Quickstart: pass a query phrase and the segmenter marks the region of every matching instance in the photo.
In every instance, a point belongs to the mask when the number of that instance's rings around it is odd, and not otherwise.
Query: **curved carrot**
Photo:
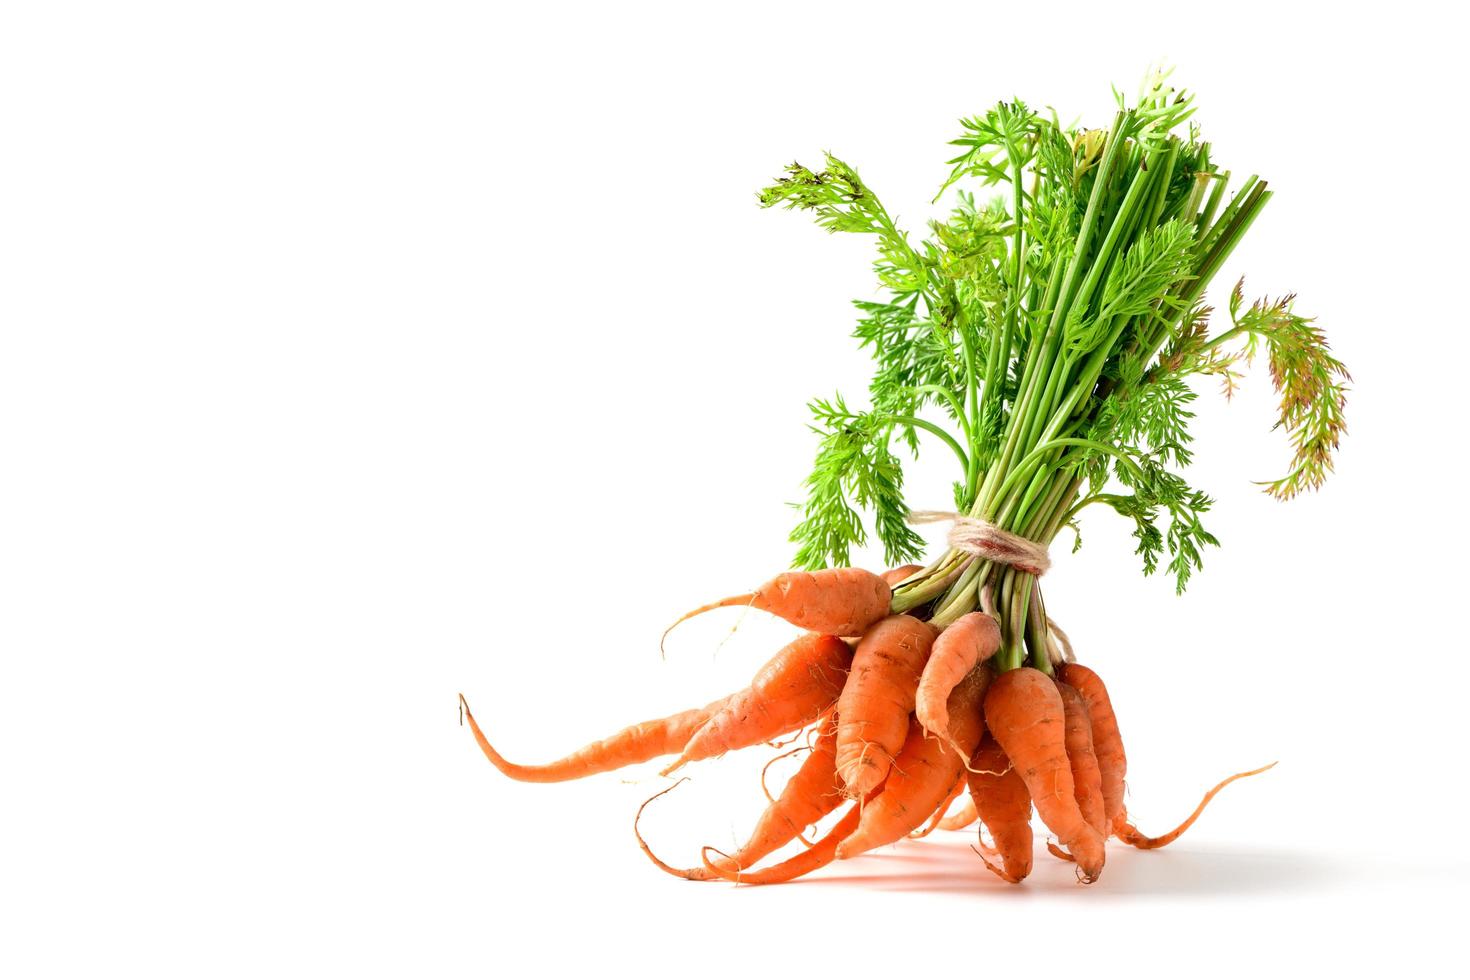
[[[809,633],[790,643],[760,669],[749,687],[733,695],[690,737],[679,758],[661,773],[666,776],[686,764],[768,741],[772,738],[811,724],[830,708],[843,689],[854,654],[850,646],[837,636]]]
[[[907,614],[887,617],[867,631],[857,645],[848,682],[843,688],[838,703],[839,727],[836,758],[837,772],[851,797],[860,797],[872,791],[883,780],[907,736],[909,713],[913,710],[919,677],[935,637],[934,628]]]
[[[945,816],[939,823],[939,829],[949,831],[956,831],[965,829],[979,819],[977,810],[973,798],[967,796],[961,809],[953,814]],[[962,781],[962,788],[967,788],[968,779]]]
[[[873,848],[898,841],[919,827],[929,815],[943,811],[968,758],[982,738],[981,702],[988,683],[988,672],[974,671],[949,696],[951,724],[943,739],[930,736],[915,718],[910,721],[909,734],[882,789],[864,809],[858,829],[838,846],[837,859],[848,859]]]
[[[1207,792],[1195,810],[1186,820],[1173,830],[1159,837],[1148,837],[1143,835],[1127,820],[1126,811],[1120,815],[1114,826],[1114,831],[1121,840],[1139,849],[1156,849],[1167,845],[1175,840],[1191,826],[1218,792],[1236,780],[1259,774],[1272,768],[1278,763],[1275,762],[1257,769],[1235,774],[1223,780]]]
[[[751,866],[799,836],[808,827],[837,808],[844,800],[835,777],[835,726],[824,726],[810,754],[782,791],[780,797],[772,802],[762,814],[748,842],[737,851],[711,864],[732,872]]]
[[[1085,701],[1077,689],[1061,680],[1056,685],[1063,701],[1065,729],[1065,746],[1072,773],[1077,804],[1088,824],[1106,838],[1110,826],[1106,818],[1099,764],[1093,747],[1091,722]]]
[[[950,726],[945,702],[956,685],[978,664],[989,658],[999,649],[1001,638],[998,624],[994,618],[982,612],[973,612],[961,617],[941,632],[933,644],[932,651],[923,669],[916,694],[916,713],[920,722],[929,732],[944,737]]]
[[[980,854],[987,867],[1004,880],[1016,885],[1030,873],[1033,856],[1033,838],[1030,824],[1031,802],[1025,783],[993,736],[987,732],[972,756],[966,776],[976,811],[985,828],[989,829],[995,843],[993,850],[981,843]]]
[[[810,848],[785,861],[767,868],[753,871],[731,871],[720,868],[711,862],[708,855],[712,852],[720,854],[712,848],[705,848],[703,854],[705,869],[709,874],[742,884],[772,884],[786,882],[824,866],[832,861],[840,842],[858,826],[861,806],[855,803],[829,833]]]
[[[1095,672],[1079,664],[1067,663],[1058,667],[1058,676],[1066,683],[1076,688],[1086,703],[1091,724],[1094,750],[1099,766],[1106,821],[1109,827],[1113,826],[1124,809],[1124,793],[1127,763],[1119,728],[1105,685]]]
[[[927,825],[922,829],[909,834],[909,838],[916,840],[925,838],[941,827],[948,818],[946,814],[954,802],[968,787],[964,778],[960,777],[956,781],[949,794],[932,815]],[[970,807],[968,798],[965,806]]]
[[[464,696],[460,694],[460,701],[474,736],[484,755],[500,772],[514,779],[529,782],[557,782],[575,779],[647,761],[657,757],[681,752],[692,737],[725,703],[725,698],[703,708],[687,710],[665,718],[640,723],[624,729],[605,739],[594,742],[557,761],[542,765],[522,765],[508,762],[490,743],[476,722]]]
[[[1103,835],[1088,824],[1078,807],[1070,764],[1066,753],[1064,711],[1061,696],[1051,678],[1037,669],[1024,667],[1003,672],[990,686],[985,699],[985,720],[988,728],[1021,775],[1040,817],[1078,862],[1080,879],[1089,883],[1099,876],[1105,860]]]
[[[773,614],[801,628],[820,633],[842,636],[857,636],[888,614],[892,595],[890,585],[881,577],[858,568],[834,568],[810,572],[788,572],[777,576],[752,592],[731,597],[696,608],[678,619],[666,630],[664,636],[688,619],[713,609],[736,606],[750,606]]]

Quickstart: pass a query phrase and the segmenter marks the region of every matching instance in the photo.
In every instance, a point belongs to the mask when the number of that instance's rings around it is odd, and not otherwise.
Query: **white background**
[[[0,30],[0,787],[0,971],[12,976],[529,975],[626,967],[642,975],[997,974],[1216,975],[1265,966],[1431,968],[1456,940],[1451,908],[1466,873],[1462,520],[1466,125],[1458,32],[1426,6],[1397,2],[1371,18],[1269,5],[744,5],[723,14],[628,4],[7,4]],[[630,834],[635,805],[665,785],[652,766],[569,785],[517,785],[489,768],[456,718],[460,689],[507,756],[541,762],[632,721],[700,703],[740,684],[791,631],[756,615],[716,614],[675,634],[661,662],[658,633],[681,610],[786,568],[791,510],[813,449],[804,401],[842,389],[860,399],[868,365],[851,340],[851,298],[871,296],[868,242],[828,237],[801,215],[758,210],[753,194],[786,163],[831,149],[855,165],[909,228],[922,228],[958,119],[1014,95],[1096,123],[1157,59],[1173,61],[1224,166],[1265,175],[1279,193],[1217,281],[1216,299],[1244,272],[1251,294],[1297,291],[1356,375],[1338,473],[1323,493],[1283,506],[1250,484],[1279,473],[1288,453],[1260,370],[1233,404],[1202,394],[1194,481],[1217,496],[1218,550],[1186,598],[1138,574],[1126,528],[1106,512],[1085,520],[1086,546],[1047,579],[1049,608],[1108,681],[1129,743],[1131,810],[1147,829],[1170,827],[1218,776],[1279,758],[1271,774],[1231,787],[1178,845],[1157,854],[1112,850],[1103,881],[1086,889],[1046,855],[1019,889],[988,876],[959,834],[898,846],[780,889],[686,884],[652,869]],[[759,811],[759,751],[691,767],[692,780],[648,809],[644,830],[670,862],[733,842]],[[914,506],[947,504],[948,462],[935,450],[909,469]]]

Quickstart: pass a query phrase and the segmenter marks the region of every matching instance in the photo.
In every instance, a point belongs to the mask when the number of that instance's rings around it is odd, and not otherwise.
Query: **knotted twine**
[[[953,512],[935,511],[910,511],[906,519],[909,524],[914,525],[952,521],[947,537],[948,543],[954,549],[984,558],[993,562],[1014,567],[1019,571],[1039,577],[1045,574],[1051,564],[1048,552],[1044,545],[1003,529],[982,519]]]
[[[1047,548],[1040,543],[1005,530],[983,519],[953,512],[937,511],[910,511],[906,521],[912,525],[945,522],[952,522],[946,539],[951,548],[1000,564],[1007,565],[1038,578],[1049,570],[1051,562]],[[1065,633],[1050,617],[1046,617],[1048,655],[1053,664],[1076,661],[1071,644]],[[1033,583],[1033,602],[1041,602],[1038,584]]]

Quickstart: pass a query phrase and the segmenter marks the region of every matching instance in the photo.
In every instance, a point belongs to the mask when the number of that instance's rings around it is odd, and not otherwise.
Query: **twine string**
[[[953,512],[937,511],[911,511],[906,520],[912,525],[945,522],[952,522],[947,537],[949,545],[954,549],[981,557],[993,562],[1014,567],[1018,570],[1038,577],[1044,575],[1051,566],[1049,554],[1044,545],[1003,529],[982,519]]]

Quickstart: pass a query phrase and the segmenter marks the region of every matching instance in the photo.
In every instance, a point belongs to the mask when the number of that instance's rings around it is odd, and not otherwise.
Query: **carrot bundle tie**
[[[1020,571],[1039,577],[1049,570],[1051,561],[1045,545],[1005,530],[980,518],[947,511],[909,511],[906,521],[912,525],[950,521],[952,525],[946,538],[950,547],[988,560],[995,563],[1013,566]]]

